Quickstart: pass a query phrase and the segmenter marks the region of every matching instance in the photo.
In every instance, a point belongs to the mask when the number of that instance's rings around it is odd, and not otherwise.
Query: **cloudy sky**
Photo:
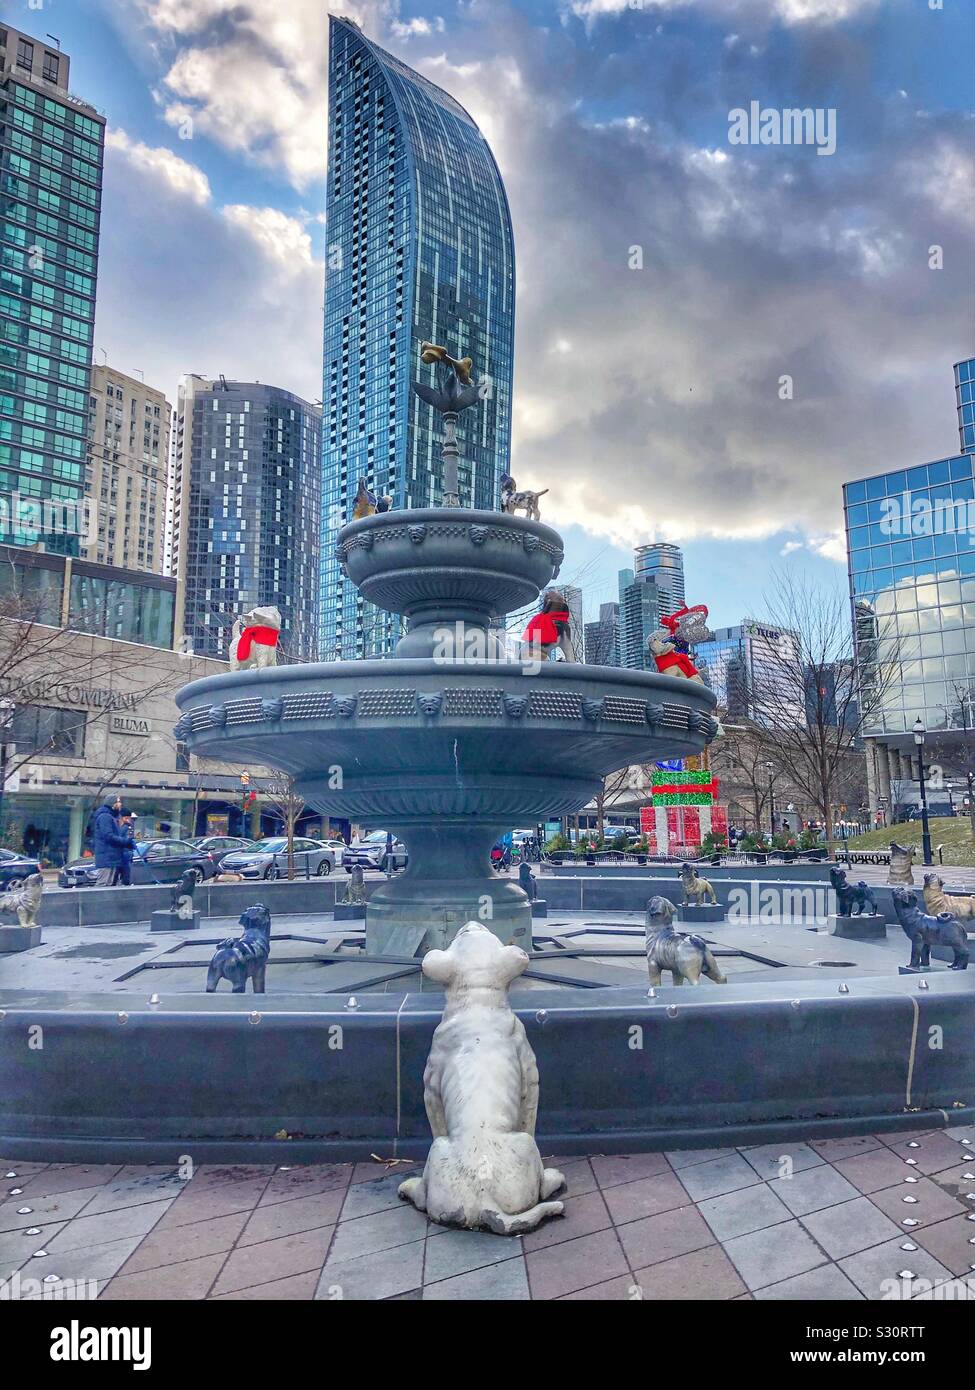
[[[332,0],[371,36],[452,93],[470,110],[494,148],[513,206],[518,274],[514,470],[520,484],[551,488],[543,514],[567,536],[566,576],[583,580],[589,610],[608,597],[633,544],[659,537],[684,544],[690,599],[709,602],[716,625],[758,615],[770,568],[801,565],[816,582],[845,585],[839,487],[843,480],[957,451],[951,363],[975,352],[972,267],[975,238],[975,2],[966,0],[784,0]],[[96,341],[102,357],[173,393],[182,371],[265,380],[320,398],[327,17],[323,0],[47,0],[42,10],[8,2],[4,17],[28,31],[56,33],[72,59],[72,88],[107,113],[109,132]],[[729,142],[729,111],[805,106],[835,111],[836,150]],[[943,269],[931,269],[932,247],[942,247]]]

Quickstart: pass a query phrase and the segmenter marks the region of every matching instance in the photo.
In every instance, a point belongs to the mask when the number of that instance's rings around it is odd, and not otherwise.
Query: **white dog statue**
[[[528,965],[528,955],[516,945],[505,945],[481,924],[471,921],[460,930],[447,950],[432,950],[422,959],[423,974],[446,988],[444,1016],[436,1029],[424,1074],[424,1101],[433,1139],[422,1176],[404,1180],[398,1194],[439,1223],[514,1235],[535,1229],[545,1218],[563,1213],[563,1202],[549,1199],[566,1188],[560,1171],[544,1168],[534,1137],[538,1100],[538,1068],[523,1025],[508,1004],[507,987]]]
[[[275,606],[254,608],[234,621],[229,652],[229,661],[232,670],[251,669],[263,669],[276,665],[277,644],[282,622],[281,614]]]
[[[18,885],[7,890],[0,895],[0,913],[4,912],[15,913],[22,928],[34,928],[37,924],[37,916],[44,888],[44,880],[40,872],[28,876]]]

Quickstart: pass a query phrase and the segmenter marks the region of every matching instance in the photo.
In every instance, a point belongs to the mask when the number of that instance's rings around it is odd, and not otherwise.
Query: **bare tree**
[[[295,876],[294,851],[295,824],[305,808],[304,800],[296,791],[295,780],[290,774],[275,772],[271,781],[264,791],[266,806],[274,816],[281,820],[287,841],[288,879],[293,880]]]

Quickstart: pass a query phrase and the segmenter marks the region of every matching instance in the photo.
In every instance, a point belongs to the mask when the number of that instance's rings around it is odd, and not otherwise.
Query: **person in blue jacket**
[[[126,849],[131,839],[121,832],[117,817],[122,808],[121,798],[117,794],[108,798],[96,813],[93,822],[93,845],[95,865],[97,871],[96,886],[111,886],[116,883],[124,866]]]
[[[129,887],[132,883],[131,872],[132,861],[135,853],[135,841],[133,819],[133,813],[129,808],[122,806],[118,813],[118,824],[120,832],[127,841],[121,852],[123,861],[119,869],[116,882]]]

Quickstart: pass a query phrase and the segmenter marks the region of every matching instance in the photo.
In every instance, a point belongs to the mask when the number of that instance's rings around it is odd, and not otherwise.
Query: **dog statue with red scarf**
[[[550,589],[544,592],[541,611],[530,620],[521,639],[543,659],[574,661],[574,655],[571,639],[570,616],[564,596],[558,590]]]
[[[282,623],[281,614],[275,606],[254,608],[234,621],[229,651],[229,661],[232,670],[253,669],[263,669],[276,665],[277,649]]]
[[[690,655],[690,647],[695,643],[714,639],[706,624],[708,609],[704,604],[691,607],[686,606],[669,615],[662,617],[660,627],[653,632],[648,640],[650,652],[660,673],[694,680],[700,683],[704,682]]]

